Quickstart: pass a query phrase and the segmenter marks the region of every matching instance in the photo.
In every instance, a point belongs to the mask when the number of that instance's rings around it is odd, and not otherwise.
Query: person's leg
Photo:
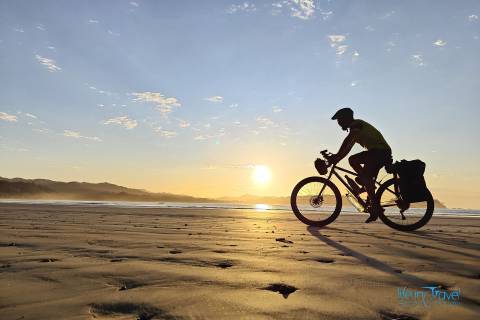
[[[386,157],[382,152],[370,151],[367,156],[367,160],[363,168],[363,175],[361,178],[363,182],[368,195],[368,199],[370,199],[370,216],[366,222],[375,221],[378,217],[380,208],[374,207],[375,191],[375,180],[380,170],[386,162],[385,161]]]
[[[367,161],[367,151],[364,151],[350,156],[348,160],[350,165],[354,170],[356,172],[359,174],[362,172],[363,166]]]

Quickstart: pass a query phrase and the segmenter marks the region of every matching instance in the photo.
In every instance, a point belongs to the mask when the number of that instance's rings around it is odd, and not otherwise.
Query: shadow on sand
[[[332,247],[340,251],[344,254],[349,255],[357,259],[361,262],[375,269],[394,276],[405,282],[409,285],[418,288],[426,286],[438,285],[442,286],[444,284],[438,283],[432,284],[432,282],[426,280],[416,276],[404,273],[400,273],[396,271],[397,269],[393,268],[387,264],[374,258],[368,256],[358,251],[352,249],[344,245],[325,236],[320,233],[320,228],[310,226],[306,228],[310,234]],[[463,295],[462,294],[461,300],[464,307],[477,312],[480,312],[480,302]],[[341,230],[345,232],[348,230]]]

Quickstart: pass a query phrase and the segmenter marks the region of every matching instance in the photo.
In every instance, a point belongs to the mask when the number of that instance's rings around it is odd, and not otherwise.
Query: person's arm
[[[355,142],[354,134],[353,134],[351,130],[350,132],[344,140],[337,154],[334,154],[330,160],[333,163],[337,163],[341,161],[351,150],[352,149]]]

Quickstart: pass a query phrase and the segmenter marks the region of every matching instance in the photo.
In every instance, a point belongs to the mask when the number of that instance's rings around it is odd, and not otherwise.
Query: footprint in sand
[[[328,258],[318,258],[314,259],[315,261],[323,263],[333,263],[334,261],[334,259]]]
[[[138,304],[126,302],[119,302],[115,303],[96,303],[90,304],[90,311],[95,318],[99,316],[107,316],[130,315],[134,315],[137,320],[150,320],[155,318],[162,319],[177,319],[176,317],[170,314],[163,310],[148,304]]]
[[[169,253],[172,254],[177,254],[182,253],[182,251],[177,249],[172,249],[174,250],[170,250]]]
[[[131,279],[120,279],[115,282],[117,282],[116,285],[118,286],[118,290],[120,291],[129,290],[135,288],[144,286],[144,283],[139,282]]]
[[[233,263],[229,261],[224,261],[217,263],[216,266],[223,269],[229,268],[233,266]]]
[[[380,319],[385,320],[418,320],[420,319],[411,315],[405,314],[398,314],[387,311],[380,311],[379,314],[380,315]]]
[[[50,262],[54,262],[59,261],[59,259],[49,258],[43,258],[39,260],[39,262],[46,263]]]
[[[290,243],[288,244],[293,244],[293,241],[288,240],[284,238],[277,238],[275,239],[277,242]]]
[[[285,284],[279,283],[275,283],[267,286],[268,287],[260,288],[263,290],[267,290],[280,293],[286,299],[287,299],[289,295],[298,290],[298,289],[293,286],[292,286]]]

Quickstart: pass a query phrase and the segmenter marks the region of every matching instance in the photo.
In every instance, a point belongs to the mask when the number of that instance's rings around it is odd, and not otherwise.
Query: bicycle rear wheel
[[[428,192],[428,196],[426,201],[413,203],[403,203],[395,189],[395,179],[392,178],[381,185],[376,194],[376,202],[385,210],[379,217],[387,226],[400,231],[414,231],[426,225],[432,217],[434,209],[434,201],[430,192]],[[402,216],[401,209],[404,210]]]
[[[315,176],[306,178],[300,181],[294,188],[291,195],[291,206],[294,213],[297,218],[304,223],[311,226],[322,227],[331,223],[337,218],[341,210],[342,204],[342,199],[338,188],[329,180],[322,177]]]

